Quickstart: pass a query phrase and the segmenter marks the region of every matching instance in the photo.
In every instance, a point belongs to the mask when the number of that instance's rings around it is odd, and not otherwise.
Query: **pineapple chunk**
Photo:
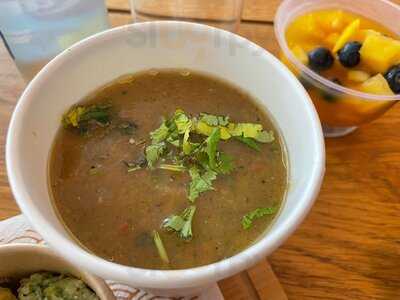
[[[380,73],[384,73],[393,65],[397,63],[400,59],[400,41],[381,35],[369,34],[365,40],[360,50],[361,57],[361,61],[367,66],[374,72]]]
[[[295,45],[291,50],[294,56],[300,61],[304,64],[307,65],[309,60],[308,57],[308,56],[304,49],[298,45]]]
[[[341,34],[332,51],[335,53],[339,51],[353,36],[359,30],[360,26],[360,19],[356,19],[345,28]]]
[[[347,79],[354,82],[358,82],[361,83],[367,81],[370,77],[370,75],[364,71],[352,70],[347,73]]]
[[[382,74],[379,74],[372,77],[360,85],[359,90],[366,93],[381,95],[394,95],[394,94],[386,80]]]

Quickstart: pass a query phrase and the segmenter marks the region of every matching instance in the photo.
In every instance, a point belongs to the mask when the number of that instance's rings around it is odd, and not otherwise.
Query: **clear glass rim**
[[[274,20],[274,28],[276,37],[280,47],[284,54],[289,60],[292,63],[302,72],[323,86],[328,88],[338,93],[342,93],[369,101],[400,101],[400,95],[378,95],[366,93],[349,88],[341,86],[327,79],[313,71],[297,59],[289,48],[286,41],[285,34],[287,25],[291,22],[294,16],[297,16],[296,12],[303,6],[297,4],[295,9],[288,8],[289,4],[298,3],[297,1],[289,0],[284,0],[279,7]],[[374,0],[378,1],[384,5],[390,5],[392,10],[393,9],[400,11],[400,7],[387,0]],[[326,8],[338,8],[343,9],[339,5],[331,4],[328,0],[327,3]],[[322,9],[319,7],[314,10]],[[361,14],[355,10],[356,13]],[[312,9],[308,10],[312,12]]]

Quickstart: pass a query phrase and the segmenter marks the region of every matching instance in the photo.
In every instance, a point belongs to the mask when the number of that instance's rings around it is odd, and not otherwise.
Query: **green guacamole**
[[[64,275],[60,275],[46,272],[32,274],[29,278],[21,279],[21,285],[18,290],[18,299],[21,300],[97,300],[99,299],[92,290],[87,287],[84,282],[76,278]]]

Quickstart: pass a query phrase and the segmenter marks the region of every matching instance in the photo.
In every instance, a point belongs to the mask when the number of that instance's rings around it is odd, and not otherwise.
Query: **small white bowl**
[[[6,152],[7,169],[12,190],[21,209],[34,227],[54,249],[70,261],[97,275],[134,286],[150,289],[162,289],[155,292],[164,295],[171,294],[170,290],[205,286],[250,267],[269,254],[285,241],[304,219],[318,194],[323,177],[325,166],[324,143],[319,119],[311,100],[300,83],[281,62],[265,50],[251,42],[234,34],[208,26],[193,23],[161,21],[129,25],[106,31],[86,39],[63,52],[47,65],[31,82],[21,97],[14,112],[8,132]],[[49,195],[47,169],[50,150],[63,112],[96,89],[122,75],[154,68],[185,68],[204,72],[227,80],[259,99],[260,105],[272,115],[286,145],[289,163],[289,187],[283,209],[272,227],[253,245],[235,256],[216,263],[191,269],[166,271],[141,269],[121,265],[107,261],[85,250],[70,237],[54,211]],[[182,290],[183,295],[189,291]]]
[[[76,267],[63,259],[47,247],[38,245],[20,244],[9,244],[0,246],[0,278],[5,278],[9,277],[17,279],[30,276],[33,273],[44,271],[53,272],[63,274],[68,274],[80,279],[97,294],[100,300],[116,300],[112,292],[103,280],[84,271]]]

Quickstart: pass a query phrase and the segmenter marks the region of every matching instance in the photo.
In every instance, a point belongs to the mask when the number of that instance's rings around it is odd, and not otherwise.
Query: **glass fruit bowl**
[[[280,58],[303,84],[312,99],[320,117],[326,137],[334,137],[346,135],[353,131],[360,125],[371,122],[380,116],[400,100],[400,94],[394,94],[389,89],[389,94],[375,94],[362,91],[343,86],[335,79],[329,79],[312,70],[304,60],[309,58],[311,54],[303,53],[297,53],[295,48],[290,49],[288,44],[286,35],[288,27],[298,17],[311,12],[326,10],[339,10],[357,15],[376,22],[396,35],[400,36],[400,28],[397,23],[400,18],[400,7],[386,0],[284,0],[279,8],[275,20],[275,33],[281,49]],[[316,34],[324,34],[323,29],[310,27],[309,30]],[[311,26],[310,23],[299,23],[299,27],[304,31],[304,26]],[[382,82],[371,83],[372,90]],[[400,85],[400,75],[395,78]],[[397,63],[400,64],[400,48],[399,51],[399,59]],[[362,20],[363,23],[369,20]]]

